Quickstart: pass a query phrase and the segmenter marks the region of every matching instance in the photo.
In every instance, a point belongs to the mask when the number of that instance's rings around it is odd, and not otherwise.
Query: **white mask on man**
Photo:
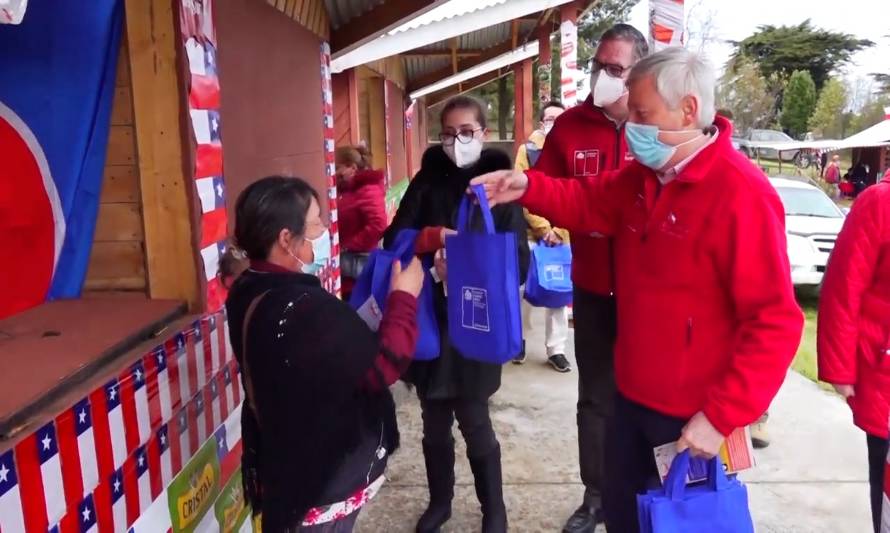
[[[482,139],[474,138],[470,142],[465,144],[455,139],[452,145],[444,145],[443,148],[446,154],[459,168],[466,168],[471,166],[477,162],[480,158],[483,147]]]
[[[590,85],[593,96],[593,105],[597,107],[604,107],[612,104],[616,102],[627,93],[627,89],[624,80],[617,78],[611,76],[603,70],[592,73]]]

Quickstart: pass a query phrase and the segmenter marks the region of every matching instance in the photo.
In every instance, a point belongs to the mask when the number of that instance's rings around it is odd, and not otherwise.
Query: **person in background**
[[[831,161],[825,169],[823,174],[826,183],[832,186],[833,197],[836,199],[840,198],[840,190],[839,186],[841,181],[840,156],[836,154],[832,156]]]
[[[732,124],[714,111],[715,77],[713,67],[697,55],[681,47],[671,47],[639,61],[628,78],[630,112],[625,134],[636,163],[600,178],[556,179],[536,170],[495,172],[476,179],[473,184],[484,184],[494,205],[519,200],[527,209],[574,233],[597,232],[614,237],[618,331],[615,357],[618,394],[607,434],[605,511],[607,531],[625,533],[639,532],[636,496],[659,483],[653,448],[675,442],[678,451],[709,458],[717,455],[727,435],[761,417],[780,388],[801,339],[804,321],[791,284],[782,202],[768,178],[731,146]]]
[[[569,331],[568,307],[553,309],[549,308],[545,310],[545,345],[549,364],[558,372],[570,372],[572,367],[564,355]],[[555,121],[566,109],[559,101],[549,101],[542,106],[539,116],[539,128],[530,135],[528,142],[520,146],[515,159],[515,169],[526,170],[534,166],[540,156],[546,137],[552,129]],[[552,246],[570,243],[569,232],[560,228],[553,228],[546,219],[531,214],[524,210],[525,217],[529,227],[528,238],[530,250],[539,245]],[[531,328],[531,317],[533,308],[528,302],[522,301],[524,332]],[[513,362],[521,365],[526,359],[526,343],[523,339],[523,350]]]
[[[888,328],[890,321],[890,170],[879,184],[864,191],[855,202],[838,237],[827,268],[820,296],[818,316],[817,345],[819,379],[833,385],[836,391],[846,399],[853,412],[853,422],[866,433],[872,515],[875,533],[880,531],[882,510],[885,464],[888,453],[888,416],[890,412],[890,383],[887,378]]]
[[[384,183],[385,179],[384,172],[371,168],[371,155],[365,146],[341,146],[335,150],[335,158],[338,194],[338,210],[341,251],[342,292],[345,300],[348,300],[356,279],[366,263],[369,253],[377,248],[387,224]]]
[[[507,531],[507,516],[503,497],[500,446],[493,429],[489,411],[489,399],[500,387],[502,366],[466,359],[451,346],[448,335],[447,298],[442,285],[447,278],[447,258],[443,258],[444,236],[456,228],[457,212],[471,178],[493,170],[512,168],[509,156],[501,151],[482,148],[487,134],[485,108],[478,100],[467,96],[457,96],[446,102],[441,112],[441,145],[430,147],[423,155],[420,170],[410,183],[391,224],[384,236],[384,243],[388,246],[402,229],[421,230],[414,248],[417,255],[436,254],[436,275],[443,283],[437,283],[433,296],[441,341],[440,357],[430,361],[413,361],[405,379],[415,386],[420,400],[423,424],[423,450],[430,496],[429,505],[417,523],[417,532],[437,532],[450,517],[454,488],[455,443],[451,433],[455,417],[466,444],[466,452],[474,476],[476,493],[482,509],[482,532],[501,533]],[[520,279],[524,280],[528,262],[525,220],[520,205],[504,205],[492,210],[496,231],[515,233],[518,248]],[[471,222],[481,231],[481,216]]]
[[[593,533],[597,523],[603,522],[602,501],[604,478],[603,451],[607,419],[611,412],[615,387],[613,358],[616,321],[612,241],[601,234],[587,232],[571,234],[573,258],[572,279],[574,287],[573,306],[575,359],[578,367],[578,393],[577,414],[580,473],[585,489],[582,503],[564,524],[564,533]],[[592,63],[591,94],[584,102],[569,109],[556,120],[534,169],[551,176],[566,178],[598,178],[607,172],[627,166],[633,159],[625,143],[624,126],[628,113],[626,79],[634,64],[649,53],[646,38],[631,25],[617,24],[601,36]]]
[[[236,203],[235,240],[250,260],[250,267],[235,281],[226,303],[230,329],[230,341],[241,368],[246,396],[241,416],[243,445],[242,468],[246,499],[254,512],[262,515],[262,530],[272,532],[339,533],[351,532],[361,506],[379,490],[388,456],[399,447],[395,408],[388,386],[396,381],[412,360],[417,338],[416,301],[423,284],[423,270],[416,259],[403,270],[398,263],[394,265],[390,293],[379,331],[376,336],[348,305],[322,289],[316,274],[330,257],[330,238],[320,215],[319,196],[311,186],[299,178],[272,176],[255,181],[242,192]]]

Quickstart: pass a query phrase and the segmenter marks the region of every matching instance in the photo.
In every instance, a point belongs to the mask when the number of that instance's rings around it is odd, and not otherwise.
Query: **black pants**
[[[869,478],[871,502],[871,509],[875,533],[880,533],[882,509],[885,465],[887,459],[888,449],[888,440],[877,437],[871,435],[867,435],[867,439],[869,470]]]
[[[616,393],[614,408],[614,417],[610,420],[606,444],[606,490],[603,498],[606,524],[608,532],[635,533],[639,531],[636,495],[652,488],[657,488],[660,484],[654,458],[653,448],[678,440],[687,420],[667,416],[632,402]]]
[[[584,504],[593,509],[601,509],[605,478],[603,459],[607,420],[612,411],[612,403],[615,392],[614,369],[614,346],[616,331],[616,310],[614,297],[602,296],[575,289],[573,307],[575,339],[575,353],[578,370],[578,392],[577,415],[580,473],[585,489]]]
[[[429,446],[441,446],[453,444],[452,428],[455,417],[467,446],[467,455],[472,458],[483,457],[494,451],[498,444],[490,419],[488,401],[480,399],[465,399],[429,400],[421,399],[424,443]]]

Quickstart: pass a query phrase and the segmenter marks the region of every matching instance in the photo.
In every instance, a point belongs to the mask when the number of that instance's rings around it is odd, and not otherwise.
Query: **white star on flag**
[[[0,464],[0,482],[7,482],[8,480],[8,474],[10,470],[4,465],[6,464]]]
[[[84,522],[88,522],[90,520],[91,512],[90,514],[90,509],[87,507],[85,507],[82,513],[83,519]]]
[[[116,397],[117,393],[116,388],[115,386],[111,386],[109,389],[109,391],[110,399],[114,400]]]
[[[145,461],[145,457],[144,455],[140,455],[138,459],[138,462],[140,467],[144,465]]]
[[[52,441],[49,436],[49,434],[47,434],[41,442],[43,446],[43,450],[49,450],[51,445]]]
[[[79,423],[81,423],[81,424],[86,422],[86,414],[85,410],[82,410],[79,414]]]
[[[114,491],[116,492],[120,492],[120,489],[121,483],[119,479],[115,478],[113,486],[114,486]]]
[[[136,381],[139,382],[143,381],[142,380],[142,373],[140,369],[138,368],[137,368],[134,373]]]
[[[166,446],[166,434],[163,434],[163,432],[160,436],[160,441],[162,446]]]

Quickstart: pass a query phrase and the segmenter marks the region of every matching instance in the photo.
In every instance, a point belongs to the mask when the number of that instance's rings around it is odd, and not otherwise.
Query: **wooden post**
[[[552,67],[551,28],[549,23],[545,22],[538,30],[539,51],[538,64],[538,101],[541,106],[552,99],[551,78]]]
[[[350,132],[349,137],[349,142],[354,146],[358,145],[361,139],[360,131],[359,106],[358,81],[356,77],[356,69],[353,68],[346,71],[348,88],[348,120]]]
[[[578,42],[577,31],[578,3],[572,2],[561,7],[560,41],[561,59],[560,64],[561,86],[561,102],[568,107],[575,105],[577,101],[577,46]]]
[[[533,126],[532,83],[532,59],[528,58],[517,64],[514,68],[514,93],[515,99],[514,103],[515,107],[514,118],[514,154],[522,143],[525,143],[532,131]]]
[[[156,2],[152,0],[125,0],[126,30],[128,36],[135,122],[144,223],[149,294],[150,298],[167,298],[187,301],[191,310],[197,312],[204,307],[199,280],[190,191],[194,186],[192,176],[185,174],[183,147],[186,136],[183,104],[185,100],[177,60],[178,41],[176,29],[179,21],[173,2]]]

